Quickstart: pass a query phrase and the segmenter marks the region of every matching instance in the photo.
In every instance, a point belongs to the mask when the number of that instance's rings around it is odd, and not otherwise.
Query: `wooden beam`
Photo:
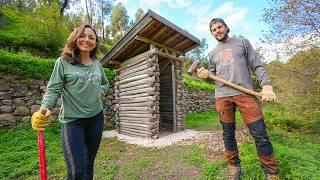
[[[151,26],[154,22],[152,22],[153,18],[149,16],[144,16],[139,23],[132,28],[119,42],[105,55],[100,62],[103,66],[107,63],[106,62],[111,60],[111,59],[122,51],[131,44],[132,41],[134,36],[138,33],[144,29],[146,29]]]
[[[139,47],[132,52],[132,54],[136,54],[137,52],[141,52],[140,51],[148,46],[147,44],[141,43],[143,44],[139,45]]]
[[[141,54],[135,56],[131,58],[124,60],[124,62],[122,62],[119,66],[118,70],[119,70],[132,66],[141,62],[149,58],[149,52],[147,52],[149,51],[145,52]]]
[[[178,57],[173,56],[169,54],[163,53],[165,52],[156,51],[154,52],[160,56],[167,58],[170,60],[173,60],[171,59],[178,61],[182,61],[184,60]],[[174,64],[173,62],[172,64]]]
[[[171,63],[170,61],[166,61],[167,63],[160,69],[160,73],[164,72]],[[160,78],[161,80],[161,77]]]
[[[159,31],[151,37],[151,39],[155,39],[166,30],[168,29],[166,28],[168,27],[165,26],[161,27]]]
[[[168,44],[174,40],[182,34],[176,33],[175,35],[170,37],[164,41],[164,44]]]
[[[188,42],[189,41],[191,40],[188,39],[184,39],[186,40],[181,41],[175,45],[175,48],[177,48],[182,45]]]
[[[137,40],[151,44],[154,44],[159,47],[169,49],[167,50],[175,52],[180,55],[184,54],[184,53],[175,49],[162,44],[147,38],[140,36],[136,35],[135,38]]]

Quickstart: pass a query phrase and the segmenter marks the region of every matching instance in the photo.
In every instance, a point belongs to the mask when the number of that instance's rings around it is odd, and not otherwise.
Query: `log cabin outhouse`
[[[116,68],[117,75],[115,81],[115,98],[116,122],[119,133],[134,136],[153,138],[158,138],[161,133],[176,132],[184,130],[184,121],[185,115],[183,98],[184,92],[182,78],[183,62],[185,53],[199,45],[201,41],[159,15],[149,10],[145,15],[101,60],[101,64],[105,67],[112,68]]]

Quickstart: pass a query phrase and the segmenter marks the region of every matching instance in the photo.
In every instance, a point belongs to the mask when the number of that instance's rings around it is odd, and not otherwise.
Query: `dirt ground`
[[[186,144],[190,145],[192,144],[205,147],[206,152],[206,159],[207,159],[213,162],[224,158],[224,146],[223,142],[222,131],[214,131],[216,132],[211,132],[207,135],[203,136],[189,140],[185,140],[181,142],[178,143],[181,144]],[[246,127],[240,131],[236,131],[236,138],[239,143],[241,140],[249,135],[249,131]]]
[[[170,145],[159,147],[144,147],[140,145],[130,144],[122,140],[115,138],[104,138],[100,147],[97,160],[97,163],[99,171],[96,180],[101,178],[106,179],[200,179],[202,176],[202,171],[201,166],[193,162],[200,157],[212,162],[216,162],[224,159],[224,149],[222,137],[222,131],[215,131],[213,132],[205,132],[189,139],[185,139]],[[249,135],[247,128],[236,132],[236,137],[238,142]]]

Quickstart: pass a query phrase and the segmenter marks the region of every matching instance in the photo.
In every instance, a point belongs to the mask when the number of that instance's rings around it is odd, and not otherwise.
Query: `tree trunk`
[[[90,6],[90,26],[94,25],[93,24],[93,19],[92,12],[93,14],[92,4],[92,0],[89,0]]]
[[[67,6],[69,2],[69,0],[64,0],[63,3],[60,3],[58,0],[58,2],[60,6],[60,15],[63,16],[64,15],[64,11]]]
[[[89,0],[85,0],[86,11],[87,13],[88,23],[90,23],[90,16],[88,6],[88,2],[87,1]],[[92,0],[90,0],[90,1],[91,1]]]

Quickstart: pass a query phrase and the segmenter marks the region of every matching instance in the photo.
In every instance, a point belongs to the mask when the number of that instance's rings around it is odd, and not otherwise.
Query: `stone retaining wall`
[[[0,127],[3,127],[15,125],[19,121],[30,121],[31,115],[40,108],[42,97],[45,91],[47,82],[42,80],[21,80],[13,76],[0,73],[1,76],[0,81]],[[186,90],[185,92],[187,92],[184,97],[184,104],[186,113],[197,113],[206,111],[213,110],[214,104],[214,95],[215,94],[197,90],[192,92]],[[115,114],[113,105],[115,102],[114,91],[112,87],[108,93],[103,99],[104,103],[104,108],[106,123],[115,121]],[[59,99],[55,108],[52,109],[52,116],[49,118],[52,120],[58,119],[57,118],[61,104],[61,100]]]

